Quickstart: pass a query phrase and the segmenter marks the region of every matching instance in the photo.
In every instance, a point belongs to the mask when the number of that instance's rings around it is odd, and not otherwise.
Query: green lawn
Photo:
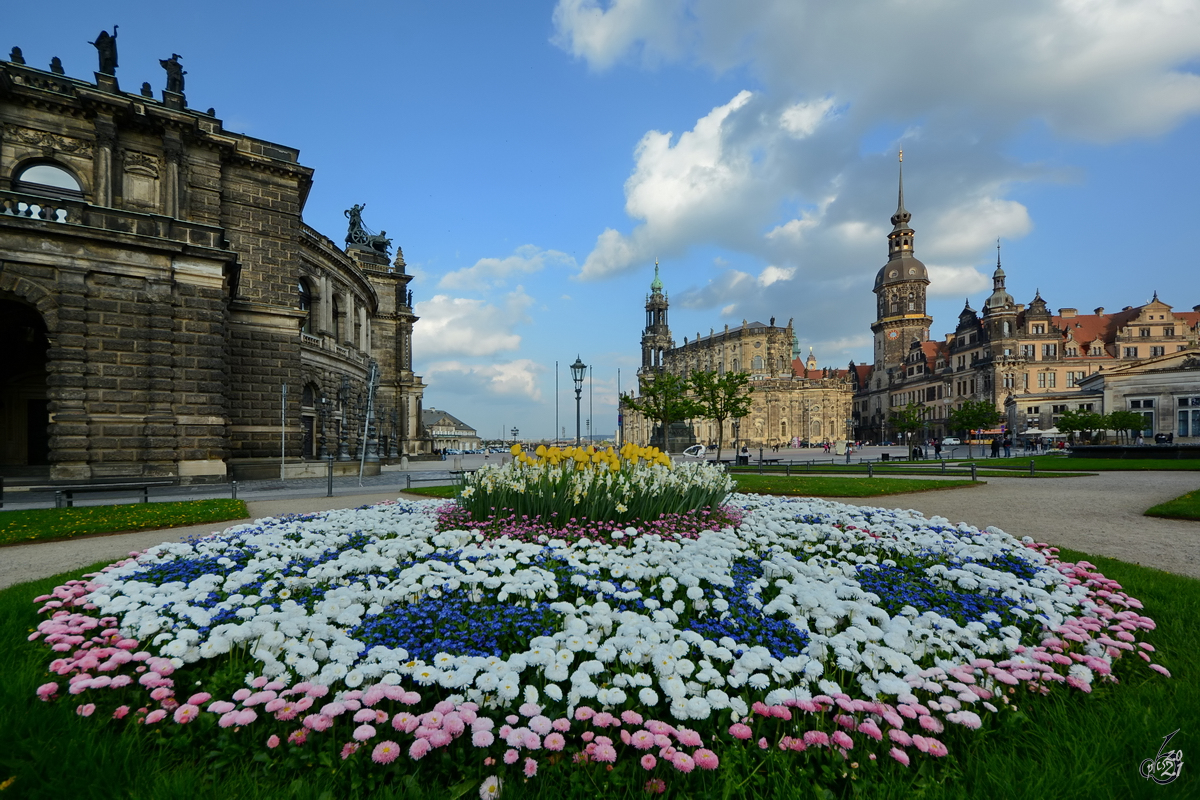
[[[1122,459],[1072,458],[1062,455],[1045,455],[1041,456],[1017,457],[1010,459],[975,459],[980,468],[992,468],[1024,470],[1027,474],[1030,460],[1035,461],[1035,470],[1093,471],[1200,471],[1200,459]],[[970,460],[959,460],[965,463]]]
[[[13,510],[0,512],[0,545],[73,538],[98,534],[147,530],[242,519],[250,516],[242,500],[220,499],[78,507],[59,509]]]
[[[968,480],[942,479],[868,477],[851,477],[765,474],[761,475],[741,473],[735,476],[738,491],[749,493],[795,496],[838,497],[870,497],[953,488],[984,484]]]
[[[1200,520],[1200,490],[1196,490],[1169,501],[1157,505],[1147,510],[1144,515],[1158,517],[1192,520]]]
[[[461,488],[459,485],[444,485],[438,486],[415,487],[403,490],[405,494],[410,494],[438,498],[447,498],[451,499],[456,498]]]

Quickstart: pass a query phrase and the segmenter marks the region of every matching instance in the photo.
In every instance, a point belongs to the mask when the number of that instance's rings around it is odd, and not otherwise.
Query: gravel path
[[[1189,472],[1119,472],[1088,477],[1049,479],[988,478],[986,485],[878,498],[830,498],[844,502],[891,508],[914,509],[927,516],[943,516],[955,523],[963,521],[978,527],[994,526],[1020,538],[1024,536],[1096,555],[1107,556],[1200,579],[1200,522],[1160,519],[1141,516],[1148,507],[1200,488],[1200,474]],[[0,588],[84,567],[105,559],[115,559],[165,541],[178,541],[194,535],[204,535],[237,523],[233,522],[0,548]],[[252,518],[359,506],[397,497],[394,490],[388,493],[253,501],[247,503]]]

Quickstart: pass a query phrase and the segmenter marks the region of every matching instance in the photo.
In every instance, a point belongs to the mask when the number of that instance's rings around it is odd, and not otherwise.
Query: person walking
[[[1010,458],[1012,454],[1011,452],[1012,444],[1012,440],[1010,436],[1005,436],[1002,442],[1004,453],[1005,458]]]
[[[941,459],[942,445],[941,440],[935,438],[933,441],[933,446],[935,454],[935,458]]]

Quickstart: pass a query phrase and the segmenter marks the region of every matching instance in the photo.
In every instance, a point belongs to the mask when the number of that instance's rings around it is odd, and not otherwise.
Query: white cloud
[[[833,98],[829,97],[819,101],[797,103],[785,109],[780,116],[780,122],[783,128],[795,138],[800,139],[812,135],[829,114],[833,106]]]
[[[576,267],[575,259],[565,253],[553,250],[544,250],[530,244],[517,248],[512,255],[502,259],[494,258],[481,258],[473,266],[445,274],[438,283],[439,288],[455,290],[484,290],[505,284],[509,277],[539,272],[548,267]]]
[[[516,326],[530,322],[526,312],[533,301],[520,286],[505,295],[501,306],[492,305],[482,300],[457,297],[441,294],[417,303],[414,310],[420,319],[413,329],[413,350],[425,356],[454,355],[485,356],[518,349],[522,338],[513,331]]]
[[[786,281],[791,279],[796,272],[796,268],[792,267],[786,268],[770,265],[762,270],[757,280],[758,285],[765,288],[780,281]]]
[[[546,371],[543,366],[529,359],[517,359],[512,361],[481,364],[471,364],[456,360],[434,362],[425,366],[423,376],[429,386],[436,386],[440,395],[456,397],[470,405],[493,398],[517,399],[539,402],[543,399],[539,384],[540,376]]]
[[[555,31],[554,43],[576,56],[584,59],[594,70],[606,69],[631,50],[640,49],[644,60],[651,63],[662,58],[675,59],[682,53],[683,48],[675,33],[683,29],[681,17],[685,4],[676,0],[611,0],[604,9],[597,0],[560,0],[553,13]]]
[[[964,297],[984,291],[990,287],[990,279],[974,267],[963,267],[941,266],[926,264],[930,280],[927,292],[930,297]]]

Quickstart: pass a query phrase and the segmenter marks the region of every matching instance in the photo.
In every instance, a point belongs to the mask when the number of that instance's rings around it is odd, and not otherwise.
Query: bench
[[[55,492],[55,508],[61,508],[65,507],[72,508],[75,494],[114,492],[123,492],[127,493],[140,492],[142,497],[141,503],[149,503],[149,488],[177,485],[175,480],[158,480],[156,481],[68,485],[60,485],[52,486]]]

